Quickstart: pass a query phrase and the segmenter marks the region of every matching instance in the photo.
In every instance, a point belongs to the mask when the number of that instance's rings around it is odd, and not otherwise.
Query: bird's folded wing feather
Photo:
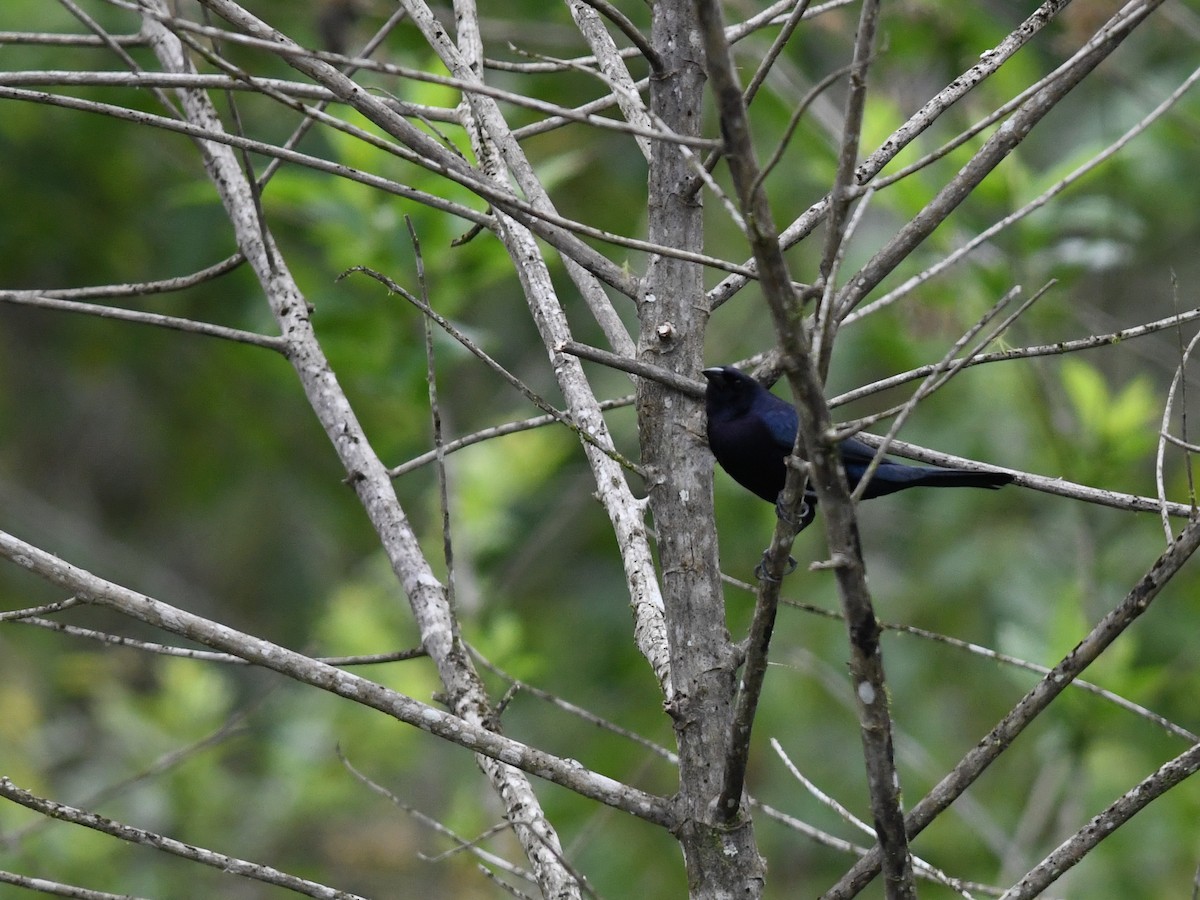
[[[798,428],[798,415],[793,407],[778,398],[772,398],[777,400],[777,404],[772,402],[765,408],[761,408],[757,410],[761,419],[766,425],[776,445],[790,453],[795,441]]]

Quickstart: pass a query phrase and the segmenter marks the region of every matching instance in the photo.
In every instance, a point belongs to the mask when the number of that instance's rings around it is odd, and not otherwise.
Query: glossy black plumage
[[[738,483],[763,499],[775,503],[783,487],[786,475],[785,458],[791,453],[798,428],[798,416],[794,407],[768,391],[752,378],[731,365],[703,370],[707,382],[706,407],[709,446],[721,467]],[[906,465],[884,457],[862,496],[867,499],[914,487],[973,487],[995,489],[1011,482],[1012,476],[1005,473],[961,470]],[[876,450],[851,437],[838,445],[849,486],[855,489],[873,457]],[[811,505],[816,501],[811,489],[806,498]]]

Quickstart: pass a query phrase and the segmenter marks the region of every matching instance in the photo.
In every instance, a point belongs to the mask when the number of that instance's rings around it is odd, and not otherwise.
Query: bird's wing
[[[875,455],[876,449],[855,438],[851,437],[844,440],[839,444],[839,451],[844,464],[860,464],[864,466],[868,465]],[[894,461],[885,456],[880,463],[894,463]]]
[[[766,426],[775,444],[786,452],[790,452],[794,444],[798,428],[798,415],[794,407],[772,394],[765,393],[755,400],[753,411]]]

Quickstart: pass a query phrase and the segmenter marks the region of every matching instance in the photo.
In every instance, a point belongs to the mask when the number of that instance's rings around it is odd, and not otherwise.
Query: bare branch
[[[140,900],[142,899],[127,893],[116,894],[88,889],[68,884],[35,877],[19,875],[8,871],[0,871],[0,883],[8,884],[42,893],[85,900]]]
[[[582,444],[598,489],[598,494],[612,523],[622,555],[635,619],[635,641],[653,669],[666,696],[673,694],[667,658],[662,599],[643,521],[644,505],[635,499],[620,470],[599,446],[613,447],[597,401],[578,361],[552,349],[573,336],[547,267],[535,241],[522,225],[539,230],[515,216],[511,222],[500,216],[498,233],[514,264],[533,318],[553,363],[554,372],[575,423],[600,444],[587,441]],[[470,129],[477,158],[494,182],[508,184],[505,167],[539,211],[553,211],[551,200],[492,100],[468,92],[466,108],[476,126]],[[450,41],[429,9],[415,0],[405,3],[429,43],[449,69],[460,77],[477,77],[471,62]],[[568,266],[574,280],[588,293],[593,287]],[[581,265],[582,261],[569,251],[563,255]]]
[[[849,312],[931,233],[1008,155],[1056,105],[1064,97],[1119,46],[1123,41],[1164,0],[1133,0],[1115,15],[1071,61],[1059,70],[1059,76],[1023,104],[1008,122],[993,134],[954,179],[945,185],[929,203],[886,244],[839,293],[837,303],[840,317]]]
[[[608,95],[588,102],[572,109],[569,115],[552,116],[542,120],[513,130],[513,137],[519,141],[554,130],[563,126],[579,121],[581,116],[586,117],[613,107],[619,103],[618,96]],[[648,79],[643,79],[633,83],[632,88],[639,93],[645,90],[649,83]],[[563,66],[577,61],[561,61]],[[558,66],[559,62],[549,64]],[[639,142],[645,139],[638,137]]]
[[[247,665],[247,660],[230,654],[181,647],[146,641],[72,625],[38,617],[33,608],[0,614],[0,622],[9,621],[96,641],[113,646],[127,647],[158,655],[224,664]],[[410,660],[429,656],[422,647],[376,654],[341,656],[318,656],[313,658],[320,662],[333,666],[373,665]],[[42,608],[54,613],[80,602],[73,599],[62,603],[48,605]]]
[[[770,741],[770,745],[789,772],[812,796],[857,830],[871,837],[875,837],[875,830],[834,798],[823,791],[810,779],[804,775],[786,753],[778,740],[773,737]],[[967,899],[971,900],[971,895],[957,886],[955,881],[944,872],[924,860],[914,856],[913,861],[916,875],[951,888]]]
[[[348,271],[364,273],[378,281],[395,294],[402,297],[439,325],[445,331],[517,390],[536,406],[546,412],[577,435],[581,440],[603,453],[628,470],[643,476],[641,468],[610,446],[605,445],[533,391],[446,319],[435,311],[423,300],[418,298],[389,278],[364,266],[356,266]]]
[[[777,0],[773,4],[742,22],[735,25],[727,26],[725,36],[731,46],[758,30],[778,24],[786,25],[788,19],[784,18],[799,0]],[[827,0],[829,1],[806,10],[803,16],[805,21],[845,6],[851,5],[857,0]]]
[[[704,398],[704,386],[697,382],[655,365],[639,359],[624,357],[574,341],[564,341],[555,348],[557,351],[604,365],[608,367],[646,378],[675,389],[688,396],[698,399]]]
[[[22,291],[0,291],[0,303],[4,303],[83,314],[97,317],[148,325],[262,347],[286,354],[288,345],[283,338],[263,335],[205,322],[160,314],[53,298]]]
[[[636,85],[614,42],[595,11],[595,3],[582,0],[568,0],[568,7],[581,34],[594,52],[602,73],[622,114],[627,121],[649,129],[652,123]],[[645,42],[645,37],[618,11],[605,1],[602,10],[610,19],[614,13],[622,18],[628,27],[626,33],[632,40]],[[651,139],[639,134],[636,139],[643,156],[649,159]],[[651,58],[654,68],[660,71],[661,63],[655,51]]]
[[[302,72],[309,63],[321,62],[328,65],[372,71],[408,80],[455,88],[464,92],[484,96],[553,117],[557,117],[603,129],[660,140],[679,141],[704,149],[712,149],[713,141],[703,138],[671,137],[629,122],[598,116],[553,104],[527,95],[504,90],[475,79],[443,75],[363,58],[306,49],[297,44],[281,46],[279,42],[197,23],[187,19],[151,11],[150,15],[169,28],[224,42],[250,47],[285,56],[290,60],[305,61],[298,67]],[[323,93],[319,99],[336,99],[340,102],[352,102],[342,93],[334,90],[328,97]],[[144,15],[146,10],[118,0],[106,0],[114,5],[125,7]],[[445,112],[437,116],[443,121],[456,121]],[[222,16],[237,23],[236,17]],[[395,104],[408,110],[407,104]]]
[[[426,374],[435,458],[442,531],[443,561],[446,569],[446,603],[452,609],[456,607],[455,571],[447,468],[445,464],[444,441],[441,409],[437,386],[437,375],[431,318],[427,314],[422,320],[426,366]],[[419,301],[424,309],[433,312],[429,305],[428,286],[425,279],[424,261],[418,236],[410,218],[406,216],[405,221],[413,248],[420,295]]]
[[[1181,329],[1177,328],[1179,343],[1179,362],[1170,384],[1161,422],[1160,438],[1157,444],[1155,467],[1156,485],[1161,508],[1160,513],[1165,536],[1169,544],[1172,538],[1164,472],[1165,466],[1166,444],[1171,442],[1167,433],[1178,396],[1181,421],[1185,435],[1187,410],[1186,401],[1186,371],[1191,356],[1200,342],[1200,331],[1184,347]],[[1192,492],[1190,498],[1191,516],[1196,515],[1196,502],[1190,460],[1187,469],[1189,488]],[[1186,442],[1176,440],[1176,444],[1189,452],[1193,451]]]
[[[1086,501],[1120,510],[1158,513],[1163,507],[1157,498],[1143,497],[1082,485],[1059,478],[1036,475],[929,449],[905,442],[894,440],[889,443],[889,452],[917,461],[950,468],[964,468],[1007,473],[1013,475],[1013,484],[1050,494]],[[1170,515],[1190,519],[1192,511],[1189,504],[1167,503],[1166,508]],[[865,443],[877,447],[882,444],[883,438],[867,432],[859,432],[856,436]]]
[[[101,48],[110,46],[115,43],[123,47],[139,47],[147,45],[146,39],[142,34],[108,35],[104,38],[94,34],[90,35],[62,33],[39,33],[20,31],[0,31],[0,43],[7,46],[12,45]]]
[[[73,595],[65,600],[39,606],[7,611],[0,614],[0,622],[15,621],[28,621],[44,615],[54,614],[71,608],[80,604],[80,600]]]
[[[884,631],[913,637],[961,650],[976,656],[1045,676],[1051,672],[1050,668],[974,643],[907,624],[883,621],[879,624]],[[1191,743],[1200,743],[1200,736],[1157,713],[1120,695],[1082,679],[1076,679],[1070,682],[1071,687],[1094,695],[1150,723],[1171,735]],[[842,613],[812,604],[781,597],[783,605],[811,614],[830,619],[843,620]],[[722,573],[722,581],[752,595],[757,591],[754,585]]]
[[[955,79],[932,100],[891,135],[859,168],[856,174],[856,182],[862,186],[868,183],[914,138],[930,126],[943,112],[975,86],[998,69],[1000,65],[1043,28],[1058,10],[1066,6],[1071,0],[1048,0],[997,46],[980,54],[980,62]],[[780,234],[781,244],[785,250],[807,237],[827,215],[829,199],[828,195],[810,207]],[[747,282],[738,275],[731,275],[707,293],[710,305],[714,310],[743,288]],[[834,4],[826,4],[811,11],[809,15],[816,15]],[[755,264],[751,260],[748,265],[752,270]]]
[[[837,323],[835,297],[836,265],[842,257],[847,217],[851,200],[850,193],[860,145],[867,91],[866,81],[873,51],[880,10],[879,0],[864,0],[856,34],[836,172],[829,194],[825,241],[820,264],[820,280],[823,291],[813,338],[817,372],[823,380],[827,377]],[[910,884],[907,889],[900,885],[901,893],[912,893]]]
[[[478,841],[468,841],[443,824],[403,801],[395,794],[357,769],[347,758],[339,744],[336,754],[343,765],[359,782],[378,795],[383,797],[426,827],[448,838],[456,844],[456,849],[468,851],[488,864],[496,867],[510,875],[533,883],[532,875],[527,871],[494,854],[486,852],[477,846]],[[506,829],[510,827],[506,822],[502,827]]]
[[[964,368],[994,362],[1061,354],[1117,345],[1130,339],[1145,336],[1200,319],[1200,307],[1161,319],[1109,333],[1094,335],[1079,339],[998,351],[955,361],[964,363]],[[923,366],[871,383],[831,398],[830,406],[835,408],[908,382],[924,378],[936,371],[936,363]]]
[[[884,850],[889,888],[906,897],[913,895],[912,871],[900,804],[900,786],[894,763],[890,714],[876,621],[866,580],[854,509],[831,435],[831,421],[818,368],[806,328],[798,319],[797,302],[767,198],[761,190],[751,191],[759,175],[743,101],[723,33],[720,6],[712,0],[698,4],[708,57],[708,68],[721,119],[731,173],[751,230],[751,242],[763,289],[772,316],[800,418],[793,455],[810,461],[812,482],[825,513],[823,517],[851,645],[851,669],[864,749],[872,808]],[[766,573],[759,591],[758,606],[771,607],[794,535],[806,475],[789,466],[782,501],[787,514],[779,518],[764,567]],[[728,822],[737,811],[741,786],[735,783],[740,764],[728,765],[720,812]],[[769,608],[754,617],[760,624],[751,652],[764,654],[775,614]],[[731,744],[748,745],[748,734],[731,734]],[[746,696],[747,711],[752,714],[756,697]]]
[[[241,266],[246,261],[240,253],[236,253],[221,261],[190,274],[171,278],[137,283],[115,284],[73,288],[40,289],[16,293],[29,293],[51,298],[81,300],[114,297],[141,296],[178,291],[211,281]]]
[[[624,728],[556,695],[516,678],[482,656],[476,647],[471,650],[476,659],[487,669],[500,677],[509,684],[510,688],[521,693],[527,693],[543,701],[602,729],[625,738],[639,745],[673,765],[678,765],[677,755],[658,744],[636,733]]]
[[[459,438],[447,441],[443,452],[448,455],[461,449],[493,438],[555,424],[561,424],[561,415],[557,410],[555,414],[535,417],[490,427]],[[390,477],[397,478],[432,462],[436,459],[436,452],[431,450],[389,470]],[[632,395],[622,398],[600,401],[601,411],[631,406],[633,402]]]
[[[356,895],[297,877],[273,868],[184,843],[152,832],[119,823],[109,818],[39,797],[17,786],[8,777],[0,776],[0,796],[43,815],[93,829],[131,843],[143,845],[241,877],[286,888],[297,893],[326,900],[364,900]]]
[[[339,177],[343,177],[403,198],[412,200],[475,223],[487,225],[492,221],[489,216],[464,206],[372,174],[305,154],[228,133],[219,128],[208,129],[186,122],[129,109],[121,106],[15,88],[0,87],[0,99],[12,99],[95,113],[186,135],[195,139],[214,142],[276,158]],[[396,149],[372,136],[371,141],[382,148]]]
[[[312,329],[307,303],[278,254],[269,231],[255,213],[252,188],[223,144],[201,143],[206,168],[235,227],[240,246],[257,275],[283,333],[289,341],[289,357],[316,414],[346,468],[351,483],[379,537],[419,627],[423,645],[436,666],[455,719],[482,735],[489,734],[492,715],[487,693],[462,644],[457,621],[444,586],[439,583],[398,500],[391,481],[339,385]],[[518,760],[487,753],[487,738],[473,745],[476,761],[513,819],[517,834],[543,888],[555,892],[571,881],[555,858],[559,837],[547,820]],[[365,98],[356,84],[326,64],[284,56],[289,63],[321,81],[374,120],[427,154],[422,158],[436,170],[455,173],[467,181],[477,181],[474,171],[457,157],[378,102]],[[173,35],[149,17],[145,23],[165,68],[187,72],[191,67]],[[206,7],[261,34],[269,34],[282,47],[296,45],[228,0],[204,0]],[[188,116],[213,133],[223,131],[206,95],[196,91],[180,91]],[[153,0],[156,14],[166,14],[160,0]]]
[[[962,370],[970,359],[1006,331],[1009,325],[1030,308],[1050,288],[1049,283],[1021,305],[987,334],[977,345],[974,351],[961,360],[956,360],[958,353],[998,315],[1019,292],[1019,288],[1012,289],[1004,296],[953,344],[931,374],[927,377],[909,399],[897,409],[886,411],[883,418],[895,414],[895,418],[882,443],[862,476],[852,496],[855,501],[860,500],[883,459],[892,441],[921,401],[949,382],[952,377]]]
[[[1003,895],[1002,900],[1026,900],[1040,896],[1047,887],[1063,875],[1098,844],[1152,801],[1200,770],[1200,745],[1196,745],[1165,764],[1117,800],[1061,845]]]
[[[1074,170],[1043,193],[973,237],[963,245],[930,267],[906,280],[900,285],[883,296],[845,316],[843,324],[848,324],[890,305],[961,260],[976,249],[990,241],[999,233],[1047,204],[1070,186],[1113,156],[1175,106],[1200,77],[1199,67],[1155,108],[1102,151]]]
[[[585,769],[577,761],[561,759],[502,736],[468,720],[414,700],[368,680],[287,649],[169,605],[94,575],[0,530],[0,555],[51,583],[90,602],[202,644],[385,713],[429,733],[557,783],[597,800],[607,796],[612,805],[664,826],[673,821],[668,802]]]
[[[314,651],[350,648],[309,647],[303,655],[153,599],[200,590],[160,566],[152,572],[153,549],[139,547],[133,570],[169,586],[142,595],[72,566],[0,531],[0,555],[62,590],[57,604],[20,597],[26,608],[0,613],[0,628],[22,624],[60,633],[67,641],[28,632],[9,637],[130,656],[139,666],[188,659],[212,670],[213,678],[273,678],[217,665],[268,669],[434,735],[417,743],[455,755],[449,743],[472,753],[497,812],[461,835],[410,809],[416,819],[446,836],[421,860],[475,865],[507,895],[570,899],[593,893],[574,860],[604,830],[615,808],[673,837],[682,849],[690,893],[760,898],[768,886],[765,848],[756,837],[767,816],[839,853],[859,858],[828,896],[843,898],[876,889],[882,896],[913,897],[915,878],[932,879],[949,894],[998,897],[1005,890],[952,877],[910,856],[909,842],[953,803],[1008,885],[1035,862],[1026,858],[1064,799],[1077,828],[1095,810],[1080,812],[1057,760],[1036,772],[1024,806],[999,808],[969,796],[1000,754],[1022,753],[1012,743],[1058,693],[1073,685],[1139,718],[1115,716],[1150,738],[1197,742],[1176,708],[1164,705],[1160,716],[1118,679],[1106,690],[1077,677],[1111,646],[1199,545],[1190,455],[1200,451],[1179,411],[1185,408],[1184,381],[1198,337],[1185,332],[1200,319],[1200,308],[1159,321],[1074,340],[983,352],[1011,314],[999,310],[930,356],[939,361],[856,388],[831,400],[824,377],[841,328],[913,295],[1005,229],[1066,196],[1065,193],[1182,103],[1200,74],[1172,57],[1143,56],[1163,34],[1139,27],[1162,0],[1122,0],[1124,8],[1098,29],[1090,17],[1060,16],[1070,0],[1034,0],[1037,9],[992,47],[965,44],[975,32],[956,31],[913,79],[910,36],[872,56],[879,14],[899,16],[893,24],[944,35],[958,24],[867,0],[769,0],[754,9],[717,0],[653,0],[629,19],[611,0],[565,0],[540,28],[472,0],[401,0],[383,14],[363,0],[321,0],[322,9],[278,30],[255,18],[245,0],[201,0],[180,6],[167,0],[100,0],[103,25],[83,10],[84,0],[59,0],[84,35],[0,32],[0,43],[45,67],[42,71],[0,72],[0,103],[19,100],[14,125],[49,117],[84,127],[97,123],[120,137],[158,138],[152,144],[175,165],[177,149],[203,160],[236,237],[237,253],[197,272],[153,281],[36,290],[52,252],[13,260],[22,290],[0,290],[0,303],[110,318],[273,348],[294,366],[298,381],[408,601],[414,622],[380,649],[410,644],[409,650],[313,658]],[[1053,668],[909,626],[877,622],[859,545],[854,497],[845,490],[837,443],[880,421],[883,437],[862,434],[864,442],[888,453],[947,467],[1008,472],[1020,487],[1121,510],[1158,512],[1170,546],[1125,599]],[[495,585],[501,602],[542,558],[539,543],[574,522],[592,490],[609,521],[632,613],[633,638],[661,687],[665,716],[657,730],[674,729],[671,748],[565,699],[543,672],[535,686],[487,663],[463,637],[472,628],[454,604],[454,581],[473,581],[472,547],[451,544],[453,482],[447,487],[446,458],[458,449],[518,431],[567,423],[580,446],[595,487],[578,482],[526,538],[489,528],[481,576],[498,560],[490,550],[517,539],[523,548]],[[982,463],[893,440],[906,417],[927,395],[972,365],[1082,351],[1174,328],[1180,348],[1176,374],[1158,425],[1157,498],[1116,493],[1049,476],[1087,477],[1069,453],[1046,475],[995,468],[993,461],[1019,462],[1019,447]],[[457,311],[438,317],[435,285],[425,283],[424,262],[418,249],[416,288],[409,297],[393,281],[356,266],[402,294],[422,312],[433,438],[426,452],[387,468],[340,384],[364,359],[345,356],[346,371],[335,372],[313,329],[313,308],[292,276],[294,239],[311,220],[289,220],[289,241],[277,248],[272,216],[343,211],[325,222],[340,233],[343,216],[372,211],[365,251],[377,260],[387,254],[397,197],[442,214],[433,233],[463,234],[449,246],[477,241],[455,272]],[[787,376],[800,422],[775,525],[754,586],[724,577],[718,551],[744,550],[745,534],[718,548],[710,458],[699,400],[706,386],[693,380],[707,351],[747,355],[765,384]],[[748,789],[772,705],[759,700],[766,679],[792,669],[829,693],[840,713],[854,709],[865,765],[870,811],[854,824],[879,846],[857,846],[758,802]],[[893,630],[1001,663],[972,663],[994,677],[1021,667],[1017,681],[1036,685],[956,766],[938,768],[918,745],[920,736],[893,722],[881,648]],[[982,233],[951,240],[951,252],[914,266],[933,227],[944,226],[965,198],[991,202],[974,190],[1043,118],[1073,141],[1057,159],[1074,152],[1085,162],[1063,179],[1032,156],[1035,174],[1051,186],[1029,202],[1016,197],[1012,211]],[[511,422],[513,409],[469,410],[470,417],[499,423],[453,438],[458,414],[448,408],[444,372],[435,387],[433,322],[491,367],[488,377],[500,376],[546,413]],[[1050,114],[1084,77],[1126,92],[1119,114],[1139,117],[1158,101],[1117,67],[1127,52],[1150,65],[1171,95],[1098,154]],[[1043,890],[1149,800],[1200,767],[1192,748],[1110,806],[1010,889],[1009,897]],[[531,717],[591,724],[635,759],[631,778],[615,779],[506,735]],[[88,490],[96,486],[95,509],[108,502],[108,485],[93,485],[86,466],[62,487],[73,492],[51,515],[45,500],[14,494],[14,514],[31,517],[48,542],[85,538],[93,554],[129,555],[129,548],[97,539]],[[210,281],[246,261],[274,318],[248,332],[206,322],[228,318],[210,304],[173,308],[170,301],[151,304],[127,299],[202,286],[216,300],[244,291],[244,277],[236,285]],[[839,620],[847,639],[846,668],[818,654],[797,650],[794,665],[773,639],[780,603]],[[791,570],[796,513],[805,496],[821,497],[825,535],[812,535],[800,547],[826,546],[799,583],[838,589],[833,610],[789,600],[781,580]],[[771,314],[777,346],[757,354],[741,345],[759,332],[750,310],[711,313],[753,279]],[[301,47],[330,9],[370,35],[357,53],[325,53]],[[573,802],[594,809],[591,823],[550,819],[539,796],[544,792],[526,772],[577,794]],[[631,398],[600,401],[590,380],[598,364],[628,373],[637,393]],[[928,783],[943,779],[906,817],[894,754]],[[777,163],[795,154],[835,172],[816,195],[810,178],[782,178]],[[0,882],[67,896],[110,899],[86,888],[0,872]],[[378,683],[387,678],[419,679],[436,670],[434,699],[421,702]],[[647,160],[645,208],[602,209],[609,196],[626,204],[629,175]],[[1187,39],[1200,35],[1200,15],[1163,4],[1164,21]],[[541,371],[528,357],[529,326],[510,320],[515,285],[535,328]],[[888,352],[841,360],[874,378],[893,369]],[[1132,394],[1114,409],[1096,439],[1106,439],[1140,409]],[[438,488],[430,495],[424,478],[402,486],[393,479],[431,462],[438,466]],[[305,169],[265,206],[265,187],[284,164]],[[310,206],[312,173],[354,180],[355,188],[324,178],[335,192]],[[327,245],[305,261],[308,276],[354,247]],[[765,189],[801,214],[780,232]],[[999,499],[1061,513],[1068,509],[1014,490]],[[868,414],[836,424],[830,409],[859,398]],[[403,492],[434,500],[413,522],[396,495]],[[730,585],[754,593],[754,608],[725,609]],[[629,443],[629,415],[606,412],[636,402],[637,455],[619,443]],[[400,354],[388,371],[412,372],[411,346],[374,343]],[[849,90],[839,93],[843,119],[824,91],[853,69]],[[107,24],[127,25],[126,13],[143,18],[140,35],[109,34]],[[663,796],[635,790],[648,777],[678,782]],[[735,258],[721,235],[747,238],[751,259]],[[828,223],[816,246],[794,256],[785,253]],[[862,147],[862,136],[899,127],[878,148]],[[950,59],[966,58],[946,85],[935,75]],[[447,566],[427,551],[438,546],[437,492],[442,504],[441,541]],[[17,395],[20,428],[38,427],[40,410],[24,422],[25,396]],[[744,508],[720,509],[722,526],[740,524]],[[511,660],[510,630],[488,644]],[[160,771],[192,748],[161,756],[146,772]],[[791,265],[820,268],[802,284],[789,271]],[[382,337],[409,315],[393,305]],[[385,672],[347,667],[416,660]],[[89,816],[97,798],[64,797]],[[22,814],[35,828],[62,827],[47,817]],[[444,75],[386,62],[419,59],[422,69],[444,67]],[[196,253],[173,242],[161,261]],[[492,252],[498,242],[508,255],[506,277]],[[854,797],[854,786],[827,787],[828,796]],[[146,95],[162,103],[159,116],[142,111]],[[943,651],[924,642],[913,664]],[[750,121],[755,96],[773,108]],[[1134,28],[1149,34],[1113,52]],[[35,313],[16,314],[16,324],[46,322]],[[114,613],[138,623],[131,629],[110,624]],[[746,634],[730,638],[730,623],[750,623]],[[119,325],[97,326],[106,332],[145,334]],[[471,391],[462,383],[451,393],[470,404]],[[524,503],[503,517],[525,523]],[[64,376],[34,371],[32,385]],[[223,600],[204,595],[198,606],[217,609]],[[86,410],[111,428],[104,406]],[[893,337],[873,327],[866,338],[890,342]],[[77,329],[81,319],[60,318],[49,323]],[[927,324],[938,310],[909,310]],[[502,487],[506,494],[529,487],[521,479]],[[394,431],[395,416],[368,417]],[[638,80],[632,72],[652,66],[655,77]],[[823,805],[837,806],[824,792],[809,788]],[[526,140],[568,124],[547,141]],[[90,248],[68,266],[91,264]],[[473,266],[486,264],[485,282],[475,280]],[[898,221],[880,238],[878,227],[890,217]],[[1153,523],[1124,516],[1140,532]],[[164,246],[171,238],[157,233],[149,246]],[[964,297],[978,297],[981,284],[968,285]],[[37,154],[18,130],[23,153]],[[614,188],[595,182],[612,171]],[[1168,501],[1168,487],[1190,503]],[[157,162],[144,173],[158,184]],[[368,787],[401,803],[374,781]],[[818,31],[803,25],[824,14]]]
[[[654,73],[661,73],[663,69],[663,63],[658,53],[645,37],[623,13],[606,0],[582,0],[589,6],[601,13],[616,25],[621,31],[637,48],[650,65]],[[602,59],[601,55],[597,53],[597,59]]]
[[[172,89],[187,88],[228,91],[260,91],[264,88],[276,93],[302,100],[331,101],[336,99],[329,90],[309,83],[277,78],[240,78],[227,75],[191,73],[83,71],[61,70],[25,70],[21,71],[0,72],[0,84],[10,86],[62,87],[67,86],[142,88],[156,87]],[[453,111],[438,107],[419,107],[422,116],[438,121],[457,122]]]
[[[1053,20],[1060,11],[1070,4],[1071,0],[1046,0],[1015,29],[994,47],[983,51],[979,56],[979,60],[928,101],[863,162],[856,172],[856,182],[861,185],[870,181],[909,143],[932,125],[945,111],[996,71],[1023,46]]]
[[[246,665],[246,659],[230,654],[169,645],[136,639],[60,622],[35,616],[21,616],[16,623],[95,641],[112,646],[126,647],[164,656],[227,664]]]
[[[1049,704],[1147,609],[1160,592],[1200,545],[1200,520],[1192,520],[1119,604],[1102,619],[1077,646],[1054,667],[908,814],[905,825],[910,836],[915,837],[972,784]],[[877,847],[859,861],[823,898],[827,900],[842,900],[856,895],[879,870],[881,853]]]

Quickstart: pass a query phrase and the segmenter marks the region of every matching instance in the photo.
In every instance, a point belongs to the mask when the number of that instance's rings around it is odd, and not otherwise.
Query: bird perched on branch
[[[708,443],[718,463],[735,481],[761,498],[777,504],[786,479],[785,459],[792,453],[799,422],[795,408],[731,365],[705,369]],[[996,489],[1013,481],[1008,473],[911,466],[884,457],[863,493],[864,500],[915,487],[970,487]],[[856,488],[875,454],[875,448],[850,437],[837,445],[850,488]],[[799,527],[808,526],[815,514],[816,494],[808,487]]]

